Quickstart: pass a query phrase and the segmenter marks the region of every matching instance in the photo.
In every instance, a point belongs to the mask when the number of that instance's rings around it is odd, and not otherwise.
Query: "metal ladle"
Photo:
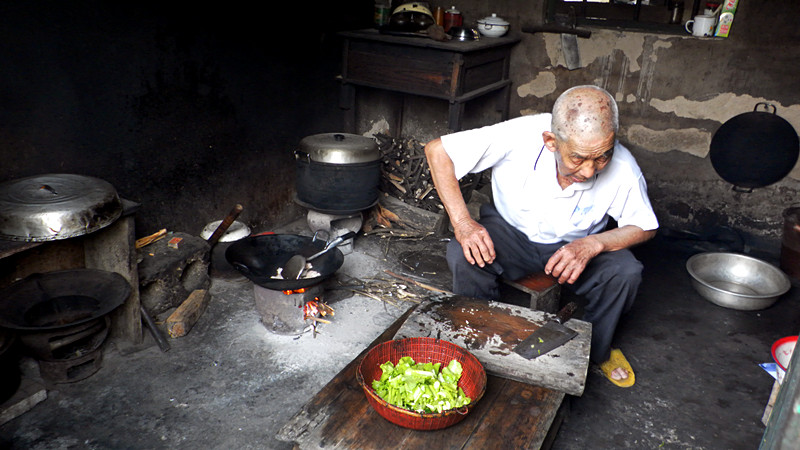
[[[284,279],[299,279],[305,271],[306,265],[308,262],[324,254],[342,243],[342,242],[355,236],[355,232],[351,231],[338,237],[327,244],[324,249],[310,256],[306,257],[301,254],[297,254],[291,257],[286,263],[281,273]]]

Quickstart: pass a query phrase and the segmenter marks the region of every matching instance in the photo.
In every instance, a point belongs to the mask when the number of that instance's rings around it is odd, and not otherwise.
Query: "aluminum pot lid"
[[[106,181],[93,177],[71,174],[45,174],[0,183],[0,238],[18,241],[39,242],[71,238],[91,233],[113,223],[121,216],[123,208],[122,203],[114,187]]]
[[[345,133],[324,133],[305,137],[300,142],[300,151],[306,153],[312,161],[334,164],[347,164],[373,162],[380,159],[380,154],[377,143],[374,138]]]
[[[501,26],[508,26],[509,22],[497,16],[496,13],[492,13],[492,15],[483,18],[477,21],[478,24],[492,25]]]

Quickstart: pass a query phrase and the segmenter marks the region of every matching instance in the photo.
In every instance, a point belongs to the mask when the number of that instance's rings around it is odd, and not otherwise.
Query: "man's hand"
[[[603,249],[603,245],[592,235],[576,240],[565,245],[557,250],[550,258],[545,266],[545,272],[557,278],[560,284],[566,283],[573,284],[581,274],[590,260],[599,254]]]
[[[565,245],[553,254],[545,266],[545,272],[557,278],[559,283],[565,283],[573,284],[581,274],[590,260],[602,252],[615,251],[642,243],[655,236],[656,230],[645,231],[636,226],[628,225],[575,240]]]
[[[481,267],[492,263],[496,256],[493,243],[486,229],[477,222],[469,218],[467,218],[454,224],[454,233],[457,240],[461,245],[466,260],[471,264],[476,264]]]
[[[486,229],[471,218],[460,190],[459,182],[455,175],[453,163],[443,146],[441,139],[436,139],[426,144],[425,151],[433,180],[439,196],[448,214],[453,227],[456,239],[461,244],[465,258],[470,264],[477,264],[482,267],[493,262],[495,258],[495,252],[493,243]]]

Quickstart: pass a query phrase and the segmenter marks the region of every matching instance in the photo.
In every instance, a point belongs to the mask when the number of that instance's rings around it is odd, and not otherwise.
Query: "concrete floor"
[[[195,448],[279,449],[291,447],[273,436],[296,411],[411,304],[396,308],[360,295],[330,301],[336,312],[331,325],[321,325],[319,335],[285,336],[267,332],[254,308],[251,282],[241,277],[214,278],[211,305],[188,336],[170,340],[172,350],[162,353],[148,335],[142,348],[132,349],[112,344],[106,350],[102,369],[87,379],[47,391],[47,399],[20,417],[0,426],[0,448],[28,449]],[[645,264],[644,282],[633,311],[619,324],[618,343],[636,370],[637,384],[631,389],[616,388],[591,367],[584,396],[571,399],[571,411],[553,444],[556,449],[614,448],[749,449],[758,447],[764,428],[760,420],[774,380],[757,365],[771,360],[770,344],[778,338],[797,333],[800,320],[800,293],[796,287],[767,311],[745,312],[721,308],[702,299],[692,288],[684,266],[687,257],[698,250],[677,241],[659,238],[635,250]],[[401,241],[358,236],[354,253],[347,255],[339,273],[363,279],[382,274],[384,268],[408,273],[410,269],[399,260],[426,254],[424,271],[439,270],[431,282],[441,283],[449,277],[442,257],[445,244],[436,239]],[[22,366],[31,378],[36,376],[36,363],[27,359]]]

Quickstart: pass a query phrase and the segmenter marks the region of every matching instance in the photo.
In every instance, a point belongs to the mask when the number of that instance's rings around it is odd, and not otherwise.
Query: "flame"
[[[281,291],[286,295],[298,294],[303,293],[307,290],[304,288],[299,288],[301,289],[289,290],[285,290]]]

